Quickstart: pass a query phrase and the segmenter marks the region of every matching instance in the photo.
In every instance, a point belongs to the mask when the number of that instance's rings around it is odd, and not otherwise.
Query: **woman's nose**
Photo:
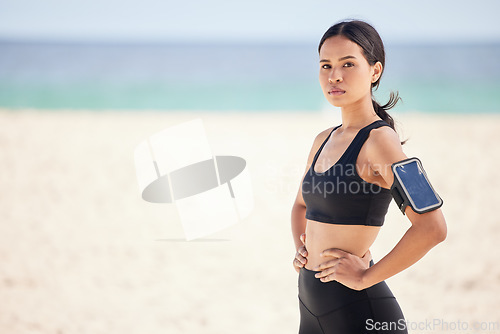
[[[339,71],[337,71],[333,70],[330,75],[329,78],[329,83],[333,84],[334,83],[338,83],[342,82],[342,77]]]

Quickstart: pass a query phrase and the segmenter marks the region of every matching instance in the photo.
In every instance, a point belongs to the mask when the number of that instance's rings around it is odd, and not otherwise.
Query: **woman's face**
[[[367,61],[360,46],[346,38],[342,36],[334,36],[326,40],[322,46],[319,53],[320,62],[319,81],[326,99],[333,105],[337,107],[344,107],[364,102],[368,98],[371,104],[371,84],[376,81],[380,77],[382,70],[382,65],[378,62],[372,66]]]

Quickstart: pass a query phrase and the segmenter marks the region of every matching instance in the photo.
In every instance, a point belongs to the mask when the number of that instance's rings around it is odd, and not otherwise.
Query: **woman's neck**
[[[356,129],[361,128],[374,121],[381,119],[376,113],[373,106],[371,98],[368,102],[366,99],[355,104],[347,106],[341,108],[342,120],[342,126],[344,130],[350,128],[354,128]]]

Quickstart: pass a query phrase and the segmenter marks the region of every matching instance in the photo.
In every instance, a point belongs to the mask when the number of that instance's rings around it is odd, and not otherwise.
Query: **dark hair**
[[[343,21],[334,25],[327,30],[321,39],[318,48],[318,53],[322,46],[327,39],[336,36],[342,36],[346,38],[360,46],[366,59],[371,66],[379,62],[382,64],[382,73],[376,82],[372,83],[372,90],[378,88],[383,71],[385,68],[385,52],[384,45],[380,36],[373,26],[365,22],[356,20],[350,21]],[[386,104],[381,105],[372,98],[372,103],[377,115],[390,125],[394,129],[394,121],[387,111],[395,106],[400,99],[398,92],[391,92],[389,100]]]

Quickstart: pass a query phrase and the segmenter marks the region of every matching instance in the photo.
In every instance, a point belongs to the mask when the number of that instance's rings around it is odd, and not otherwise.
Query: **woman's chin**
[[[345,104],[338,101],[332,101],[330,98],[329,102],[332,106],[340,108],[342,108],[344,105]]]

